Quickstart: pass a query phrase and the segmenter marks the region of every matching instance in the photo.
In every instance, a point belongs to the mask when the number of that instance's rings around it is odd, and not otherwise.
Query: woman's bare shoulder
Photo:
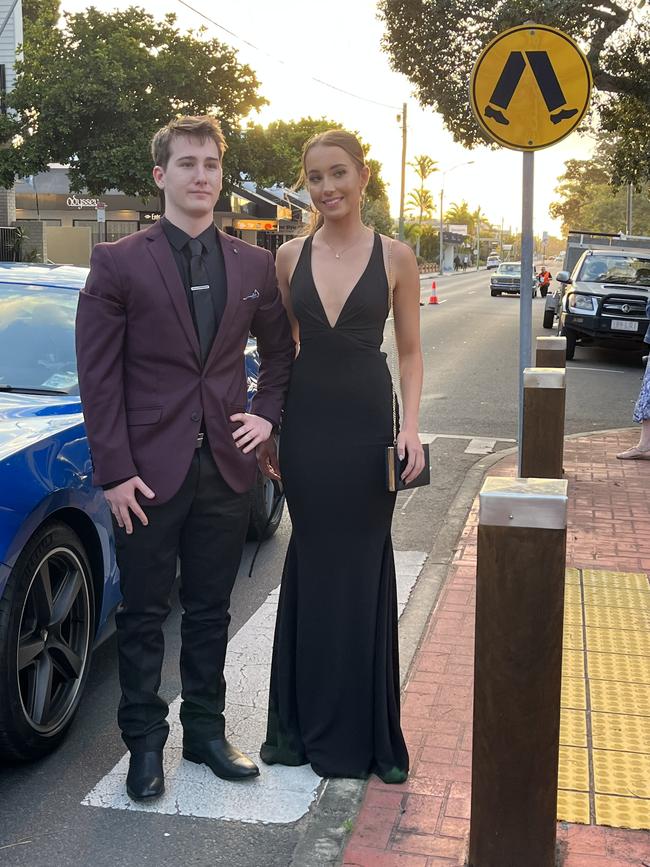
[[[291,239],[285,242],[278,248],[277,255],[277,261],[283,264],[289,264],[297,259],[308,236],[300,236]]]

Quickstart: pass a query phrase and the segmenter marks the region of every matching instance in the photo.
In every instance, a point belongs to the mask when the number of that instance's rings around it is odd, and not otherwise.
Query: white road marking
[[[492,453],[496,445],[496,439],[482,438],[478,437],[470,440],[469,444],[465,450],[466,454],[486,455]]]
[[[475,440],[482,440],[487,438],[476,437],[472,435],[464,434],[437,434],[421,432],[419,435],[422,443],[432,444],[437,439]],[[517,439],[500,437],[496,437],[488,441],[500,442],[515,443]]]
[[[624,371],[604,368],[594,368],[578,366],[571,365],[566,368],[571,371],[585,371],[601,373],[610,373],[623,374],[628,371]],[[641,371],[641,368],[638,369]]]
[[[167,792],[152,804],[131,801],[125,793],[125,781],[128,768],[128,752],[81,802],[87,806],[208,818],[249,823],[283,824],[297,821],[307,812],[323,782],[308,765],[296,768],[263,765],[259,760],[259,747],[265,735],[271,655],[279,590],[277,587],[229,643],[225,674],[228,685],[226,718],[228,738],[260,764],[260,777],[249,781],[236,783],[219,780],[204,764],[199,766],[182,759],[182,731],[178,717],[180,696],[170,705],[169,720],[171,728],[164,755]],[[422,551],[395,552],[399,611],[401,615],[427,556]]]

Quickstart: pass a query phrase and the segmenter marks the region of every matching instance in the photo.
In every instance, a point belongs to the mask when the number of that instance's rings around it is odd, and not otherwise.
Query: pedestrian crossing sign
[[[533,151],[547,147],[563,139],[579,125],[588,108],[592,84],[592,76],[588,61],[581,49],[568,35],[550,26],[529,23],[503,31],[485,47],[476,62],[470,80],[470,96],[472,108],[479,124],[485,133],[499,144],[516,150]]]

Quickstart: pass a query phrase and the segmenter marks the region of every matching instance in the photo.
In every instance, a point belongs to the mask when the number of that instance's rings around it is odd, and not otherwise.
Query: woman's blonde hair
[[[357,137],[352,133],[339,129],[331,129],[316,134],[309,138],[303,147],[302,154],[302,167],[300,176],[296,188],[302,188],[308,185],[306,166],[306,158],[310,149],[317,145],[330,146],[337,146],[343,149],[352,159],[359,171],[366,166],[363,148]],[[307,232],[312,235],[323,225],[324,220],[322,214],[312,206],[311,217]]]

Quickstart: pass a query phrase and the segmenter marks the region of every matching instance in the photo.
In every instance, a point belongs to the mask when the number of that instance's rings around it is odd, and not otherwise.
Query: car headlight
[[[597,304],[597,300],[594,296],[571,292],[568,297],[568,307],[570,311],[590,315],[596,314]]]

